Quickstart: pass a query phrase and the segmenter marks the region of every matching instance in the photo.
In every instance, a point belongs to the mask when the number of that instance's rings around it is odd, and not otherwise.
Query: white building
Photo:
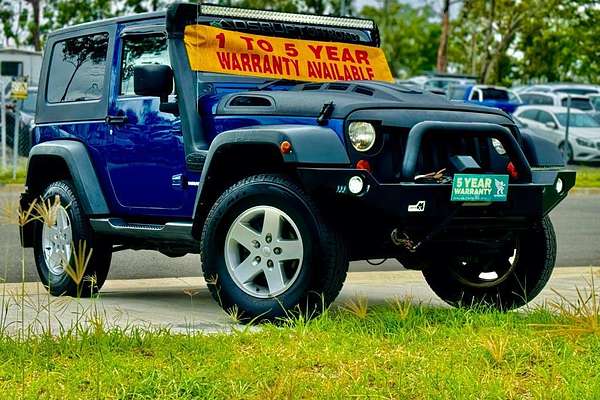
[[[40,74],[42,61],[42,53],[29,50],[9,48],[0,48],[0,76],[3,78],[11,78],[17,76],[27,76],[30,86],[37,86]]]

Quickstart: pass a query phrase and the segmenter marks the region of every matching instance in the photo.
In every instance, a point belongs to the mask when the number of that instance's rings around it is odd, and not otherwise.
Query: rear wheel
[[[301,188],[285,177],[274,175],[257,175],[245,179],[232,186],[216,201],[207,218],[202,237],[202,267],[212,295],[227,312],[236,307],[242,320],[272,320],[300,312],[313,317],[333,301],[341,289],[349,265],[342,239],[322,218],[317,207]]]
[[[532,229],[515,235],[506,241],[503,247],[496,252],[476,255],[454,255],[436,258],[422,273],[431,288],[438,296],[451,305],[463,307],[480,306],[488,306],[503,310],[509,310],[523,306],[535,298],[546,284],[553,270],[556,256],[556,239],[552,224],[548,217],[533,225]]]
[[[45,216],[44,221],[37,221],[34,230],[34,252],[37,269],[42,282],[51,294],[57,296],[63,295],[83,297],[88,297],[99,291],[106,279],[109,270],[112,254],[112,249],[109,243],[96,236],[89,225],[87,218],[84,214],[71,183],[67,181],[58,181],[50,184],[46,189],[42,198],[51,211],[50,216]],[[89,262],[84,270],[84,262],[76,262],[76,256],[85,259],[90,255]],[[85,253],[79,254],[80,250],[85,244]]]

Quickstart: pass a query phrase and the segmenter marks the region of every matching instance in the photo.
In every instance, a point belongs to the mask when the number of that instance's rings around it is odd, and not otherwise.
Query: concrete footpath
[[[23,304],[25,327],[36,333],[47,331],[49,325],[54,334],[71,327],[79,320],[86,324],[95,319],[102,322],[107,327],[118,327],[167,328],[180,333],[203,331],[208,333],[229,331],[236,326],[235,321],[223,311],[211,298],[203,278],[174,278],[107,281],[98,299],[75,299],[66,297],[54,298],[48,296],[42,286],[36,283],[24,283],[26,296],[21,296],[22,284],[0,284],[0,328],[11,335],[22,329],[21,318]],[[434,306],[447,306],[428,288],[419,271],[393,271],[389,272],[351,272],[334,307],[338,306],[352,298],[366,297],[370,305],[384,303],[397,297],[410,299],[415,303],[422,303]],[[556,268],[547,287],[532,304],[537,304],[560,299],[553,289],[570,300],[577,301],[576,288],[589,292],[591,277],[600,282],[600,267]]]

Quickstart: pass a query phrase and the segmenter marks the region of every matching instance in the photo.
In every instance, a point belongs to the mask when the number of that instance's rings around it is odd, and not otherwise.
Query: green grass
[[[10,159],[9,166],[5,169],[0,168],[0,184],[24,184],[26,176],[26,170],[27,160],[24,158],[20,158],[18,162],[16,178],[13,179],[12,159]]]
[[[592,399],[600,397],[600,339],[598,332],[570,336],[554,333],[551,327],[574,322],[543,310],[534,311],[528,314],[454,310],[412,305],[400,302],[395,305],[370,307],[366,316],[348,309],[329,312],[317,320],[289,322],[282,327],[266,325],[256,330],[237,331],[231,334],[196,335],[178,335],[165,332],[147,332],[110,330],[63,336],[58,338],[41,337],[20,341],[0,337],[0,398],[60,399],[76,398],[177,399],[206,398],[210,399],[363,398],[423,399],[427,398],[462,399],[557,398]]]
[[[577,169],[576,187],[583,188],[596,188],[600,187],[600,167],[583,167]]]

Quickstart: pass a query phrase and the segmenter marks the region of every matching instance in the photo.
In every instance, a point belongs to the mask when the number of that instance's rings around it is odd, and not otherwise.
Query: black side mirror
[[[173,72],[170,66],[154,64],[143,64],[141,65],[134,66],[134,90],[135,94],[145,96],[153,96],[160,97],[161,102],[168,102],[168,96],[173,92]]]

